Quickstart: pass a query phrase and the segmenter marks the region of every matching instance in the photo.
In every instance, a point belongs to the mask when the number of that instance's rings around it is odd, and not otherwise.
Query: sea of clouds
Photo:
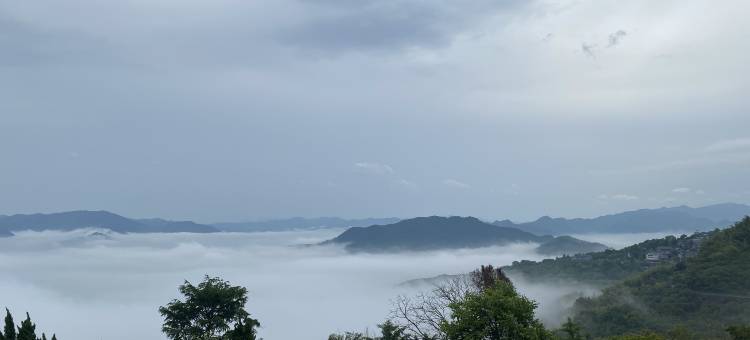
[[[534,252],[535,244],[523,244],[467,250],[390,254],[350,254],[336,246],[307,246],[336,236],[341,230],[251,233],[182,234],[95,234],[94,229],[69,232],[22,232],[11,238],[0,238],[0,307],[7,306],[19,320],[26,311],[30,312],[39,332],[56,333],[61,340],[129,340],[135,338],[145,340],[166,339],[160,331],[162,321],[157,308],[178,297],[177,287],[186,280],[196,283],[205,275],[220,276],[233,284],[247,287],[249,292],[248,311],[261,322],[260,335],[267,340],[324,339],[332,332],[376,330],[376,325],[388,317],[392,299],[401,294],[409,295],[431,288],[398,285],[410,279],[468,272],[482,264],[505,265],[520,259],[539,260],[544,258]],[[554,324],[562,317],[562,312],[576,294],[596,294],[594,288],[549,286],[542,282],[516,282],[518,290],[541,303],[537,314],[546,322]],[[591,236],[591,239],[616,247],[658,236],[653,234]]]

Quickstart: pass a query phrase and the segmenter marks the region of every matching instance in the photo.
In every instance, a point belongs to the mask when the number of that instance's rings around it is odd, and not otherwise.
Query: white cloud
[[[674,188],[672,191],[672,192],[677,193],[688,193],[692,191],[692,189],[685,187],[680,187],[678,188]]]
[[[602,194],[598,196],[598,198],[604,200],[613,200],[628,201],[639,200],[639,197],[634,195],[626,194],[614,194],[610,195]]]
[[[386,164],[366,162],[359,162],[354,164],[355,168],[359,170],[370,174],[379,175],[391,175],[395,173],[392,167]]]
[[[463,189],[467,189],[471,187],[471,186],[463,182],[459,181],[455,179],[445,179],[440,182],[445,186],[455,188]]]

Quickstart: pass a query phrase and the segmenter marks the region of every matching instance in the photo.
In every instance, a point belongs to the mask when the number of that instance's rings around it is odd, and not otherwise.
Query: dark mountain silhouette
[[[0,220],[0,234],[15,231],[31,230],[35,231],[54,230],[67,231],[89,227],[104,228],[120,233],[180,232],[217,232],[218,230],[210,226],[196,224],[192,222],[174,222],[157,219],[151,220],[134,220],[106,211],[71,211],[58,213],[3,216]]]
[[[644,209],[597,217],[589,219],[581,218],[567,219],[544,216],[533,222],[521,223],[516,224],[509,220],[495,221],[494,225],[504,227],[512,227],[538,234],[546,234],[557,235],[581,233],[626,233],[676,231],[704,231],[728,225],[746,215],[750,215],[750,206],[731,203],[726,203],[697,208],[692,208],[687,206],[653,209]]]
[[[353,227],[361,227],[379,224],[389,224],[398,222],[399,218],[377,218],[355,219],[344,219],[335,217],[305,218],[297,217],[296,218],[249,222],[216,223],[212,225],[223,231],[236,232],[279,231],[301,229],[342,228]]]
[[[551,243],[546,251],[559,250],[557,254],[587,252],[606,249],[603,245],[574,239],[577,243],[565,238],[560,240],[552,236],[540,236],[514,228],[497,226],[483,222],[476,218],[470,217],[443,217],[433,216],[410,219],[387,225],[375,225],[367,227],[354,227],[347,230],[335,238],[324,243],[344,244],[347,250],[353,251],[376,252],[399,251],[418,251],[465,248],[474,248],[513,243],[518,242]]]

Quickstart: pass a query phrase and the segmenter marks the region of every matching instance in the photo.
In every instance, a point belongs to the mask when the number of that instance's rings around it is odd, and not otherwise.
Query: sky
[[[528,220],[543,216],[592,216],[629,209],[687,204],[697,206],[721,202],[750,203],[750,139],[747,89],[750,84],[750,24],[745,17],[750,1],[558,0],[459,1],[455,0],[123,0],[13,1],[0,3],[0,214],[103,209],[134,217],[160,217],[210,222],[296,216],[407,217],[438,214]]]
[[[0,281],[0,308],[8,307],[18,323],[29,312],[38,333],[56,333],[59,339],[95,340],[167,339],[160,331],[163,320],[157,309],[180,296],[178,286],[187,280],[197,285],[205,275],[217,276],[248,289],[247,311],[260,322],[259,336],[268,339],[324,339],[333,332],[376,330],[376,325],[389,317],[394,301],[399,295],[411,297],[434,288],[431,284],[399,285],[409,280],[470,272],[481,264],[507,265],[519,259],[539,260],[543,257],[534,252],[535,244],[515,244],[485,248],[413,253],[369,254],[351,254],[336,246],[299,247],[295,245],[319,242],[336,236],[341,230],[302,231],[302,232],[179,234],[117,234],[104,231],[109,237],[92,237],[93,230],[78,230],[70,232],[21,232],[11,238],[0,238],[0,270],[5,273]],[[559,325],[576,296],[597,294],[598,290],[581,284],[569,285],[558,283],[530,282],[511,276],[520,293],[540,303],[535,315],[552,327]],[[610,235],[609,240],[626,240],[630,244],[658,235],[652,234]]]

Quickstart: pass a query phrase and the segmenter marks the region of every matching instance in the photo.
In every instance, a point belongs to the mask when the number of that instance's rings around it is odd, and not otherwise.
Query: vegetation
[[[741,336],[743,329],[739,327],[730,328],[729,334],[725,331],[729,325],[741,325],[750,323],[750,247],[750,218],[745,218],[731,228],[715,232],[701,247],[698,255],[679,262],[653,268],[637,276],[604,290],[601,296],[594,298],[583,298],[578,300],[574,308],[575,320],[595,337],[617,336],[640,331],[651,331],[665,334],[676,325],[681,324],[699,339],[718,339]]]
[[[706,239],[717,232],[713,231],[705,233],[696,233],[690,236],[684,235],[678,237],[670,236],[660,239],[649,240],[618,250],[611,250],[574,256],[564,256],[554,259],[547,259],[539,262],[531,261],[516,261],[503,269],[510,274],[521,276],[533,282],[539,282],[570,281],[604,287],[614,284],[652,268],[658,264],[670,264],[678,262],[682,257],[677,256],[659,263],[650,262],[646,260],[646,255],[661,247],[668,247],[673,249],[684,257],[696,252],[701,240]]]
[[[165,319],[162,330],[170,338],[176,340],[256,340],[256,327],[261,326],[257,320],[250,318],[250,314],[244,309],[247,302],[247,289],[239,286],[231,286],[227,281],[206,276],[203,282],[195,286],[187,281],[179,287],[180,293],[185,296],[185,301],[173,300],[166,306],[160,307],[159,311]]]
[[[3,330],[0,334],[0,340],[47,340],[46,334],[42,333],[40,338],[37,337],[36,332],[36,325],[31,320],[29,313],[26,313],[26,319],[22,321],[20,325],[16,326],[10,312],[6,307],[6,315],[4,319],[4,325]],[[57,340],[56,335],[53,334],[52,340]]]

